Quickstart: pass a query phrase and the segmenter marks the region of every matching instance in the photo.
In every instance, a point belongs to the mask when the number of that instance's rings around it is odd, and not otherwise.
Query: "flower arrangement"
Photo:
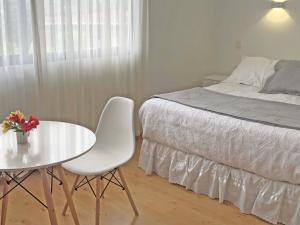
[[[23,113],[18,110],[19,111],[11,112],[10,115],[2,122],[3,133],[5,133],[9,130],[11,129],[18,133],[23,133],[23,135],[29,132],[33,129],[37,127],[39,125],[39,121],[37,117],[31,116],[30,115],[29,120],[26,120]]]

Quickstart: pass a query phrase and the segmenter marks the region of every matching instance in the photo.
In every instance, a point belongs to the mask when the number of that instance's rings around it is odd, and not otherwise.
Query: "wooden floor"
[[[123,170],[141,216],[135,217],[124,192],[115,187],[111,186],[107,192],[105,198],[101,204],[101,224],[104,225],[264,225],[268,224],[253,216],[241,214],[238,209],[228,204],[219,204],[217,200],[213,200],[205,196],[199,195],[186,190],[182,187],[169,184],[166,180],[156,176],[145,176],[144,172],[137,167],[138,155],[138,150],[134,159],[125,166]],[[8,196],[10,199],[8,207],[7,220],[7,225],[46,225],[50,224],[46,209],[41,206],[25,192],[20,189],[18,189]],[[75,192],[74,199],[75,204],[81,225],[94,225],[95,200],[87,186],[79,191]],[[64,218],[61,214],[65,200],[62,188],[56,184],[54,192],[54,199],[57,211],[59,225],[74,225],[69,212]],[[25,186],[28,187],[35,193],[43,199],[42,185],[38,174],[34,174],[29,180],[25,182]],[[66,174],[71,186],[74,178],[72,174]],[[140,139],[136,148],[140,149]]]

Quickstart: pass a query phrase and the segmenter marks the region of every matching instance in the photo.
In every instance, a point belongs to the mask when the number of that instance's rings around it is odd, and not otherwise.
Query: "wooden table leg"
[[[73,194],[75,190],[75,189],[80,177],[80,175],[77,175],[73,184],[71,191],[71,198]],[[64,207],[62,215],[63,214],[65,217],[68,207],[68,202],[66,202]]]
[[[68,205],[70,208],[71,213],[73,217],[73,219],[76,225],[79,225],[79,222],[75,208],[70,191],[68,185],[67,180],[66,180],[63,168],[60,166],[57,167],[59,176],[63,183],[63,188],[68,204]]]
[[[102,181],[101,180],[101,176],[97,176],[96,179],[96,214],[95,212],[96,218],[95,216],[96,225],[100,225],[100,201],[101,189],[101,185]]]
[[[44,192],[45,197],[47,204],[48,211],[51,224],[52,225],[58,225],[56,216],[55,211],[55,210],[51,193],[49,185],[47,178],[47,170],[45,169],[39,169],[42,180]]]
[[[6,216],[8,203],[8,195],[4,196],[4,197],[2,201],[2,206],[1,221],[1,225],[5,225],[6,220]],[[6,178],[7,177],[5,173],[2,173],[4,181],[3,182],[3,190],[2,194],[4,195],[6,194],[8,190],[8,186]]]

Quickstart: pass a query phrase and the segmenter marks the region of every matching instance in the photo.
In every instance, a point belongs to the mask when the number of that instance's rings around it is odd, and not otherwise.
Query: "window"
[[[132,48],[132,34],[133,30],[132,21],[132,0],[43,0],[37,0],[33,1],[27,0],[0,0],[0,65],[5,65],[32,64],[34,56],[34,49],[37,45],[32,40],[38,40],[41,51],[45,56],[48,61],[54,61],[108,57],[122,57],[122,55],[131,54]],[[39,38],[33,38],[33,26],[37,26]],[[38,10],[34,13],[38,17],[33,17],[33,8]],[[35,7],[31,6],[35,3]]]
[[[31,18],[31,13],[30,4],[29,0],[22,0],[24,1],[16,0],[1,0],[0,3],[0,61],[0,65],[11,65],[33,63],[33,48]]]

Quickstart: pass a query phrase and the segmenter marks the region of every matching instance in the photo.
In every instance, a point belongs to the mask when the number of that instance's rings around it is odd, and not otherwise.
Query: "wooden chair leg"
[[[75,189],[76,186],[79,180],[80,176],[81,175],[77,175],[74,182],[72,187],[71,191],[70,195],[71,193],[71,198],[73,196]],[[62,215],[63,214],[65,217],[68,207],[68,202],[66,202],[64,207]]]
[[[39,169],[42,180],[44,192],[45,197],[47,204],[49,217],[50,219],[51,225],[58,225],[56,216],[55,211],[55,210],[51,193],[49,185],[47,178],[47,170],[45,169]]]
[[[96,181],[96,204],[95,223],[96,225],[100,225],[100,203],[101,189],[101,185],[102,181],[101,180],[101,176],[97,176]]]
[[[134,211],[136,216],[140,215],[138,213],[138,211],[131,195],[129,189],[127,185],[124,177],[122,172],[121,171],[119,167],[118,169],[118,173],[124,187],[128,198]]]
[[[8,195],[4,196],[4,197],[2,201],[2,206],[1,221],[1,225],[5,225],[6,220],[6,216],[8,203]],[[3,186],[3,191],[2,193],[3,195],[7,193],[8,189],[8,186],[6,178],[7,177],[5,173],[2,173],[4,181]]]
[[[57,168],[59,176],[63,183],[63,188],[67,201],[68,205],[69,205],[72,216],[74,221],[76,225],[79,225],[79,222],[75,208],[70,191],[69,187],[68,186],[67,180],[66,180],[63,168],[60,166],[57,167]]]

